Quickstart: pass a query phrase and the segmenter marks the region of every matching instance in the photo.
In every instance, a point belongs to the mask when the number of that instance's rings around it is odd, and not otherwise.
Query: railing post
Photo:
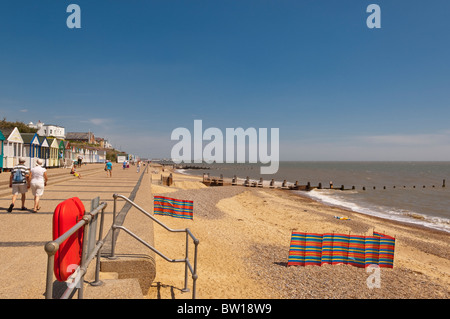
[[[113,211],[113,216],[112,233],[111,252],[111,256],[107,258],[113,260],[118,258],[116,257],[115,256],[115,245],[116,223],[115,225],[116,220],[116,216],[117,198],[117,194],[114,194],[113,196],[114,200]]]
[[[95,276],[95,281],[90,284],[93,286],[99,286],[103,284],[99,277],[100,270],[100,266],[101,248],[102,248],[104,244],[102,240],[103,234],[104,214],[105,208],[104,206],[101,212],[101,217],[99,233],[98,242],[100,245],[100,247],[97,253],[96,265]]]
[[[194,271],[192,275],[193,281],[193,293],[192,298],[195,299],[196,299],[196,281],[198,277],[197,270],[197,258],[198,246],[199,242],[196,238],[194,241],[195,248],[194,255]]]
[[[53,293],[53,283],[52,285],[53,277],[53,269],[54,259],[54,255],[50,255],[48,256],[47,269],[46,288],[46,299],[52,299]]]
[[[84,238],[82,248],[82,252],[80,264],[80,271],[81,277],[79,280],[78,298],[83,300],[84,288],[84,278],[86,270],[86,262],[87,256],[88,250],[87,252],[88,235],[88,231],[91,218],[91,216],[86,214],[82,217],[85,222],[85,223],[83,231],[84,232],[83,237]]]
[[[187,287],[188,283],[188,264],[189,258],[188,258],[189,240],[189,235],[187,231],[186,234],[186,245],[185,262],[185,284],[183,290],[182,288],[182,292],[189,292],[189,288]]]
[[[54,262],[54,258],[55,254],[59,248],[58,244],[54,242],[50,242],[46,244],[44,248],[48,255],[47,269],[46,288],[46,299],[52,299],[53,297],[53,278]]]

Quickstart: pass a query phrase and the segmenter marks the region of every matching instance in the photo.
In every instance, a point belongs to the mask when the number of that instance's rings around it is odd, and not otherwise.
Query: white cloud
[[[93,118],[88,120],[89,122],[95,125],[105,125],[110,123],[113,122],[111,119],[99,118]]]
[[[358,137],[362,141],[371,144],[396,145],[401,146],[425,146],[441,144],[450,144],[450,136],[449,132],[445,132],[434,134],[421,134],[399,135],[384,135],[364,136]]]
[[[282,160],[321,160],[325,161],[342,160],[368,160],[377,160],[428,161],[450,161],[450,131],[441,131],[441,132],[426,134],[400,134],[384,135],[329,137],[324,136],[307,138],[297,140],[281,141],[280,152]]]

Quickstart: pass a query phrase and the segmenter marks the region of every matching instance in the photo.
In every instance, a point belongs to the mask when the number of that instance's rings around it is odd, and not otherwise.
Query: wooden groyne
[[[203,183],[208,186],[229,186],[260,187],[260,188],[267,187],[267,183],[264,183],[263,177],[258,180],[251,180],[248,176],[240,182],[236,175],[229,181],[229,179],[224,179],[222,174],[218,177],[210,177],[210,173],[203,173]],[[341,191],[346,191],[357,190],[357,186],[346,187],[344,184],[336,188],[331,181],[327,187],[323,187],[322,182],[314,186],[309,182],[305,184],[301,184],[297,181],[294,183],[290,183],[285,180],[277,185],[273,178],[268,185],[269,188],[274,188],[288,190],[293,190],[310,191],[314,189],[323,189]],[[372,190],[381,189],[385,190],[388,189],[401,189],[411,188],[415,189],[416,185],[410,186],[403,185],[401,186],[384,186],[377,188],[377,186],[366,187],[361,185],[359,189],[364,191],[372,189]],[[445,188],[446,187],[444,178],[441,188]],[[427,185],[422,185],[416,188],[427,188]],[[428,188],[437,188],[434,184]]]
[[[219,178],[215,177],[211,178],[209,173],[207,174],[203,174],[203,183],[208,186],[222,186],[226,185],[227,186],[232,184],[230,183],[224,183],[224,179],[222,173]]]
[[[165,186],[171,186],[173,183],[173,177],[171,172],[169,175],[170,176],[163,176],[161,173],[161,184]]]

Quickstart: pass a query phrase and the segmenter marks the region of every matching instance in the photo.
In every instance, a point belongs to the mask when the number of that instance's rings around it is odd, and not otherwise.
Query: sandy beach
[[[206,187],[199,177],[180,174],[173,172],[174,183],[171,187],[159,185],[160,174],[153,174],[152,195],[165,195],[194,201],[194,220],[179,219],[166,216],[156,216],[164,223],[173,228],[189,228],[199,240],[197,299],[251,299],[358,298],[364,299],[391,298],[446,299],[450,297],[450,237],[448,233],[369,216],[335,207],[330,207],[286,190],[235,186]],[[394,269],[380,268],[380,288],[369,288],[367,282],[372,273],[365,269],[348,265],[296,266],[287,267],[291,231],[325,233],[331,232],[357,235],[371,235],[373,230],[385,233],[396,238]],[[149,293],[149,298],[191,298],[190,294],[182,293],[184,268],[183,264],[170,264],[157,256],[157,274],[153,286]],[[184,257],[184,235],[168,233],[159,227],[155,227],[155,246],[174,258]],[[333,216],[345,216],[351,220],[338,220]]]

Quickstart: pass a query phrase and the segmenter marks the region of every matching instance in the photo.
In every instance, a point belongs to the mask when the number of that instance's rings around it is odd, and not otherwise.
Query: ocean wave
[[[345,193],[337,190],[325,189],[314,189],[308,192],[302,191],[293,191],[294,193],[301,194],[326,205],[344,208],[355,212],[377,217],[403,222],[411,223],[424,226],[431,228],[450,232],[450,219],[428,216],[412,211],[379,205],[365,203],[364,201],[348,198],[361,193],[357,190],[346,190]],[[186,175],[194,175],[201,176],[198,171],[193,171],[181,169],[176,171]],[[274,186],[279,189],[284,182],[279,180],[274,180]],[[237,175],[237,180],[238,184],[242,184],[247,179]],[[271,181],[266,179],[262,182],[264,187],[269,187]],[[260,180],[253,178],[249,178],[250,183],[257,182]],[[286,186],[291,186],[295,184],[288,181]]]
[[[176,168],[175,173],[177,173],[185,175],[191,175],[193,174],[189,174],[186,169],[177,169]]]
[[[377,205],[377,206],[360,202],[352,201],[342,196],[336,195],[336,192],[331,190],[321,190],[315,189],[309,192],[302,193],[315,200],[327,205],[348,209],[355,212],[377,217],[403,222],[411,223],[431,228],[450,232],[450,219],[432,216],[429,216],[412,211]]]

